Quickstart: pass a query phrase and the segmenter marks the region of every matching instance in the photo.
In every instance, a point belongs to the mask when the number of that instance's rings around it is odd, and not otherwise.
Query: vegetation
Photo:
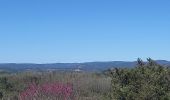
[[[66,71],[38,72],[30,71],[15,73],[6,73],[4,72],[0,73],[0,99],[5,100],[170,100],[170,68],[162,66],[158,64],[154,61],[148,57],[148,63],[144,62],[140,59],[138,59],[136,67],[132,68],[117,68],[111,69],[102,73],[88,72],[70,72],[72,71],[64,72]]]
[[[138,65],[136,68],[128,69],[120,69],[116,68],[110,71],[110,74],[112,78],[111,84],[112,84],[111,98],[114,100],[170,100],[170,69],[165,67],[161,66],[154,61],[152,59],[148,58],[148,63],[144,63],[141,59],[138,59]]]
[[[0,85],[1,87],[0,88],[1,92],[0,93],[1,99],[6,100],[101,100],[105,99],[110,92],[109,92],[111,88],[111,78],[101,73],[97,73],[77,72],[49,72],[34,72],[30,71],[32,72],[24,72],[10,75],[6,75],[1,77]]]

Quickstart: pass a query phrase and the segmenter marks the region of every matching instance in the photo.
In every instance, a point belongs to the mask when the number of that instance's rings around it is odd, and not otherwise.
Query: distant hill
[[[110,61],[106,62],[94,62],[78,63],[59,63],[43,64],[37,64],[25,63],[21,64],[13,63],[4,63],[0,64],[0,70],[4,70],[14,72],[18,71],[35,70],[43,71],[48,70],[67,70],[69,71],[74,70],[78,68],[84,71],[101,71],[106,70],[110,68],[117,67],[125,67],[130,68],[135,67],[137,63],[135,61],[131,62],[125,61]],[[170,66],[170,61],[162,60],[157,60],[156,62],[162,65],[166,66]]]

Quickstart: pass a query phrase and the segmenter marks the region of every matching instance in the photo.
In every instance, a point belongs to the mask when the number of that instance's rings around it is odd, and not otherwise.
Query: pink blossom
[[[38,98],[38,96],[42,95],[49,96],[58,97],[58,96],[61,97],[65,98],[63,99],[66,100],[73,94],[73,86],[71,84],[55,83],[46,83],[41,85],[37,85],[33,83],[29,85],[27,89],[19,94],[19,100],[25,100],[29,99],[29,100],[34,98]]]

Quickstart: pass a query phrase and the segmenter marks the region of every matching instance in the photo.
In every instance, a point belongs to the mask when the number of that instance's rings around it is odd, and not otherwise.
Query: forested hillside
[[[79,68],[84,71],[93,72],[98,71],[102,71],[112,68],[131,68],[136,66],[137,62],[135,61],[109,61],[105,62],[93,62],[77,63],[56,63],[42,64],[26,63],[21,63],[23,64],[17,63],[8,63],[0,64],[0,69],[3,70],[11,72],[20,72],[28,70],[38,71],[42,71],[53,70],[59,71],[63,70],[68,71],[73,71],[78,68]],[[170,66],[170,62],[165,60],[156,60],[157,63],[164,66]]]

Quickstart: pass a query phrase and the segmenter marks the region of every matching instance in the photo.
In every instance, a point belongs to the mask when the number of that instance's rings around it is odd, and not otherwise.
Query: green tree
[[[170,100],[170,69],[168,68],[166,68],[158,64],[153,60],[150,58],[148,58],[148,63],[146,64],[145,65],[141,59],[138,59],[138,66],[134,68],[129,69],[121,68],[120,69],[116,68],[110,71],[110,73],[112,80],[112,87],[111,96],[113,100],[166,100]]]

